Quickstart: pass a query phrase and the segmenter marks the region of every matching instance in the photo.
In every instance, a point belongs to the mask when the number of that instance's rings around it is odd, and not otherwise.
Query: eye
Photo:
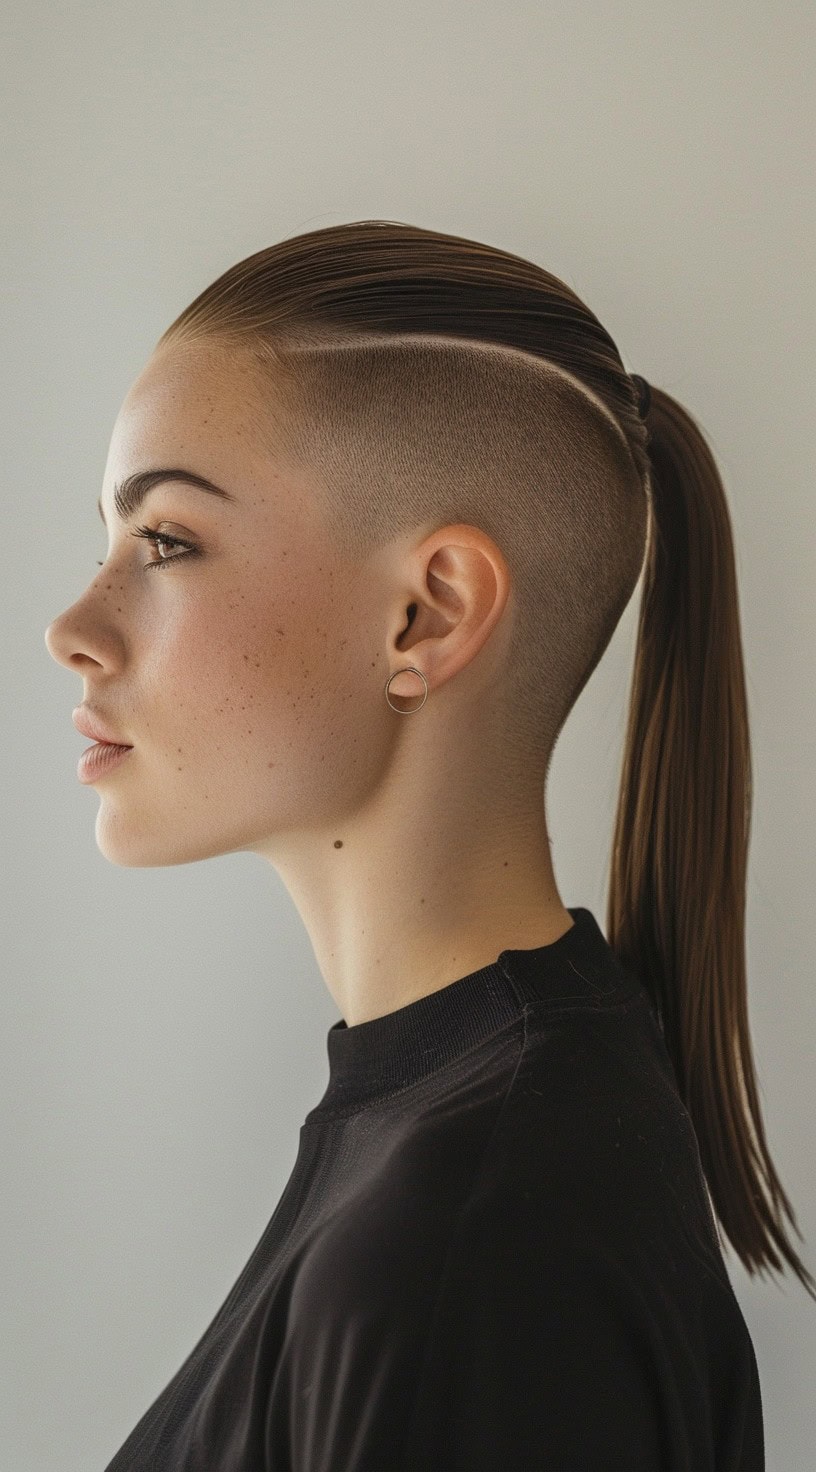
[[[159,544],[171,547],[180,547],[186,550],[169,557],[160,557],[144,564],[145,569],[166,567],[170,563],[180,560],[186,556],[196,554],[198,550],[193,544],[183,539],[159,532],[154,528],[143,526],[135,529],[130,535],[145,538],[158,548]],[[98,566],[102,566],[103,562],[98,562]]]

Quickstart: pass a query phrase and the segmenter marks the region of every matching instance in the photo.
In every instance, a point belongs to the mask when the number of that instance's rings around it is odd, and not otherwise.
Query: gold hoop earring
[[[395,671],[386,682],[385,689],[386,700],[391,708],[401,714],[411,714],[421,709],[427,699],[428,693],[428,683],[422,671],[412,666],[408,666],[401,670]],[[423,698],[419,705],[410,710],[400,710],[392,704],[388,694],[388,690],[391,682],[398,674],[406,671],[416,673],[422,680],[425,687]]]

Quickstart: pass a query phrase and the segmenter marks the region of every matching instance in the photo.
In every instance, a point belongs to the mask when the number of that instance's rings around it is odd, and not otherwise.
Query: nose
[[[74,656],[80,647],[76,638],[69,640],[63,635],[62,614],[51,622],[45,630],[44,639],[45,645],[52,658],[58,663],[70,669],[76,669]]]

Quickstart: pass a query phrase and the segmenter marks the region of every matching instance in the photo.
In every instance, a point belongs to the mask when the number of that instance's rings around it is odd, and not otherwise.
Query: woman
[[[199,1342],[111,1461],[107,1472],[511,1472],[634,1469],[754,1472],[764,1466],[762,1407],[754,1347],[725,1269],[719,1225],[749,1272],[788,1261],[806,1286],[814,1284],[783,1232],[782,1211],[796,1224],[765,1144],[747,1022],[744,913],[751,784],[749,735],[731,530],[722,481],[698,426],[672,398],[626,372],[610,334],[568,286],[532,262],[475,241],[398,223],[363,220],[289,238],[231,267],[176,318],[125,399],[114,428],[100,501],[110,552],[86,592],[47,629],[48,650],[85,681],[77,727],[104,740],[79,773],[98,787],[97,843],[114,864],[166,866],[249,849],[275,865],[300,912],[341,1019],[328,1032],[329,1085],[303,1123],[294,1171],[254,1252]],[[552,867],[543,793],[555,742],[644,572],[644,585],[604,935],[589,909],[563,905]]]

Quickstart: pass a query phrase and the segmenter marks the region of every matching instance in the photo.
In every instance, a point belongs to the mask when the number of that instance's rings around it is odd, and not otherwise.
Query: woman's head
[[[592,372],[582,369],[576,297],[545,272],[503,252],[430,232],[374,223],[340,227],[280,244],[230,269],[171,325],[125,399],[114,427],[100,501],[109,534],[109,556],[85,593],[47,631],[50,652],[85,678],[84,702],[135,748],[128,762],[100,781],[99,843],[117,863],[168,864],[273,843],[277,833],[341,826],[399,770],[413,788],[424,748],[451,760],[451,780],[485,780],[498,803],[526,803],[541,790],[557,732],[606,646],[637,579],[644,556],[648,478],[633,388],[610,341],[584,308]],[[116,514],[114,489],[130,476],[160,468],[186,469],[223,488],[229,499],[203,493],[177,478],[158,484],[126,524]],[[410,663],[423,670],[429,697],[414,722],[401,719],[384,700],[385,679]],[[423,688],[417,676],[394,679],[389,696],[410,712]],[[191,550],[134,537],[140,524],[190,543]],[[127,793],[139,785],[138,820],[125,820]]]

